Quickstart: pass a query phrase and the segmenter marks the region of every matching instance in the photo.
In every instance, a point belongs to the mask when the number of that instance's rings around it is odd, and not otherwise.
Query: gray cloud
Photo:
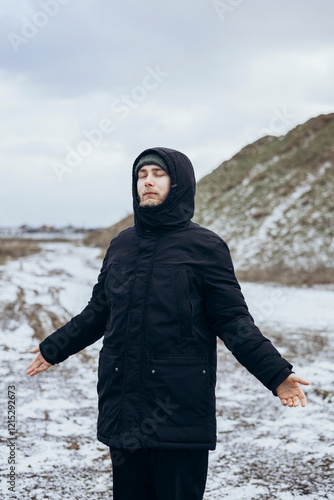
[[[245,144],[267,133],[279,135],[314,115],[333,111],[334,34],[332,28],[334,5],[330,0],[310,1],[222,0],[215,3],[207,0],[158,2],[151,0],[119,2],[85,0],[42,0],[34,1],[2,0],[0,19],[0,159],[2,171],[0,225],[30,223],[71,223],[98,225],[114,222],[131,209],[129,173],[132,161],[142,149],[159,144],[183,150],[193,161],[198,179]],[[103,138],[59,183],[53,168],[55,162],[64,164],[69,150],[77,151],[88,132],[98,129],[103,119],[114,123],[112,132],[102,134]],[[147,75],[150,70],[167,75],[155,80]],[[8,193],[17,198],[14,209]]]

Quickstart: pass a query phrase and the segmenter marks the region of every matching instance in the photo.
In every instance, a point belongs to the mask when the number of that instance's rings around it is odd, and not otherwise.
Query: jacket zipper
[[[145,351],[146,331],[147,306],[151,277],[156,254],[159,242],[159,239],[157,238],[153,252],[150,265],[148,272],[148,277],[147,282],[144,299],[143,314],[142,336],[141,353],[141,359],[139,389],[140,390],[139,395],[139,421],[142,422],[143,412],[143,403],[142,405],[143,397],[142,390],[143,386],[144,370],[146,367]]]

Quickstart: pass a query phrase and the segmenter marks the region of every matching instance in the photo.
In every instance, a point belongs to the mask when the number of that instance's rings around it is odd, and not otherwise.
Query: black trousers
[[[158,450],[148,449],[126,450],[110,448],[113,474],[113,500],[203,500],[208,467],[208,450]]]

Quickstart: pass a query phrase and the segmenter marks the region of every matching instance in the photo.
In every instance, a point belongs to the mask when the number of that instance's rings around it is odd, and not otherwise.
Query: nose
[[[154,175],[153,177],[152,173],[149,173],[146,178],[145,185],[154,185]]]

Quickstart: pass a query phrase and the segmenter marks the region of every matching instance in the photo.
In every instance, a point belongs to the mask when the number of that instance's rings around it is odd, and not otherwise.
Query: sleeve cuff
[[[270,381],[270,382],[268,386],[269,390],[271,390],[275,397],[276,396],[277,396],[276,390],[279,385],[292,373],[295,373],[286,367],[278,372]]]
[[[59,351],[55,344],[47,338],[43,341],[39,345],[40,352],[45,360],[49,363],[53,365],[54,365],[60,362],[57,358],[59,357]]]

